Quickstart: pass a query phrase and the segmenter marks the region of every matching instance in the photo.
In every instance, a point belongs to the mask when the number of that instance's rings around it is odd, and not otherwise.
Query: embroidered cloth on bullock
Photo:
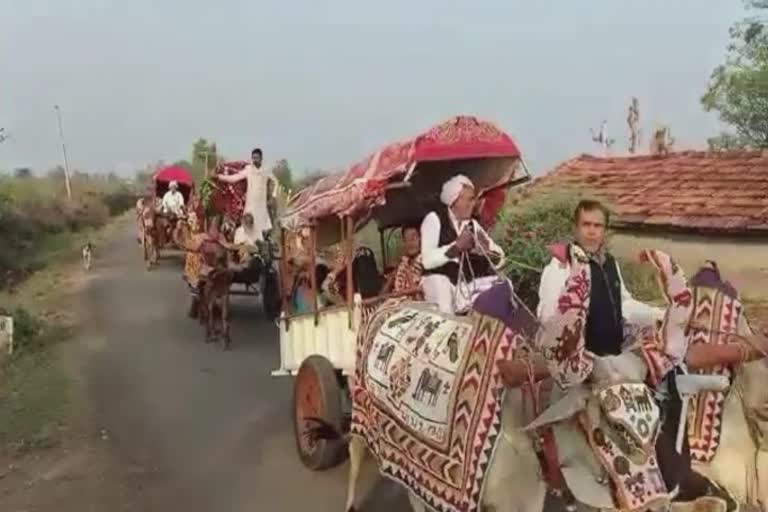
[[[692,323],[696,326],[691,331],[691,344],[709,344],[716,345],[729,343],[728,334],[738,333],[740,322],[746,322],[743,312],[743,307],[738,298],[715,288],[702,286],[694,288],[694,310]],[[717,452],[720,442],[726,392],[709,391],[700,393],[691,399],[688,414],[688,436],[692,461],[710,462]],[[719,365],[710,370],[697,372],[732,377],[732,369],[727,366]]]
[[[686,326],[692,310],[692,296],[681,268],[666,254],[653,250],[641,251],[641,260],[655,267],[668,307],[660,327],[651,331],[639,332],[630,349],[645,362],[647,382],[622,382],[630,379],[617,369],[609,370],[610,365],[601,365],[601,373],[596,372],[596,356],[586,348],[584,333],[589,308],[591,281],[589,259],[575,244],[571,249],[570,275],[560,297],[555,315],[544,324],[539,342],[553,378],[564,388],[588,384],[592,391],[586,410],[577,413],[577,419],[586,434],[588,443],[611,480],[614,502],[617,508],[635,511],[651,509],[668,503],[669,499],[655,456],[654,445],[659,428],[659,411],[650,394],[648,385],[657,386],[668,372],[685,357],[687,346]]]
[[[427,305],[411,302],[400,305],[385,305],[375,313],[359,339],[355,382],[353,388],[352,434],[362,437],[378,461],[382,474],[407,486],[431,508],[442,512],[478,510],[486,474],[500,433],[503,384],[495,361],[509,357],[512,349],[521,339],[513,335],[498,320],[475,313],[463,318],[444,315]]]
[[[642,383],[626,383],[613,385],[593,391],[592,405],[599,406],[600,414],[578,413],[577,419],[587,436],[587,440],[594,453],[613,483],[613,498],[618,509],[625,510],[652,510],[669,504],[669,496],[659,468],[655,453],[655,444],[660,424],[660,411],[647,386]]]

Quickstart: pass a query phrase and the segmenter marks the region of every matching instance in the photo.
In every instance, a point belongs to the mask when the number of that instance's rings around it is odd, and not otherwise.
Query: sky
[[[268,162],[286,157],[297,174],[306,169],[343,169],[385,144],[414,135],[456,114],[472,114],[494,122],[513,136],[536,174],[580,153],[599,152],[588,131],[607,119],[609,136],[617,139],[614,152],[625,152],[627,142],[626,112],[631,96],[639,97],[644,151],[648,149],[648,134],[659,123],[670,124],[678,149],[700,148],[722,128],[715,115],[703,113],[699,101],[713,68],[724,60],[729,26],[744,15],[741,0],[524,0],[386,0],[279,1],[275,0],[0,0],[0,122],[12,135],[0,148],[0,170],[26,166],[42,172],[63,162],[53,104],[60,105],[71,168],[129,175],[151,163],[190,157],[192,141],[201,136],[216,141],[221,153],[232,159],[248,158],[252,147],[261,146]]]

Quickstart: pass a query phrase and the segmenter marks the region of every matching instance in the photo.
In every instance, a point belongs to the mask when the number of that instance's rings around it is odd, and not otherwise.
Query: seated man
[[[407,225],[402,227],[403,255],[395,270],[391,273],[384,286],[382,293],[403,293],[413,291],[418,292],[421,296],[421,281],[423,270],[420,256],[421,244],[420,230],[418,225]]]
[[[328,272],[324,273],[320,286],[321,295],[327,305],[333,305],[344,304],[346,301],[346,274],[347,258],[342,255],[338,255],[332,267]]]
[[[456,175],[443,185],[440,199],[444,206],[426,215],[421,226],[421,255],[424,272],[422,284],[426,301],[438,304],[440,311],[453,314],[466,311],[476,295],[489,288],[497,279],[494,266],[503,260],[504,253],[472,216],[475,200],[475,189],[473,184],[466,176]]]
[[[249,213],[244,213],[242,220],[242,224],[235,230],[234,237],[234,244],[250,254],[257,252],[258,248],[257,244],[261,237],[255,230],[253,216]]]
[[[184,207],[185,203],[183,195],[178,191],[178,184],[175,180],[169,183],[169,190],[164,195],[162,199],[162,212],[166,215],[171,215],[175,217],[182,217],[184,214]]]
[[[362,246],[357,248],[352,259],[352,285],[353,293],[360,293],[362,300],[377,296],[381,291],[383,286],[382,277],[378,270],[374,254],[370,248]],[[347,285],[347,273],[348,257],[339,254],[332,269],[322,282],[321,289],[324,296],[333,305],[346,303]]]
[[[644,304],[634,299],[625,286],[617,263],[606,247],[606,231],[609,224],[609,212],[600,202],[587,200],[579,203],[574,213],[575,244],[582,248],[589,258],[591,284],[586,324],[584,328],[585,350],[597,356],[619,355],[623,348],[625,323],[641,326],[653,325],[663,319],[664,311]],[[688,436],[683,436],[682,454],[678,454],[675,447],[681,409],[681,402],[676,390],[674,379],[666,378],[662,385],[666,385],[668,403],[665,407],[666,414],[655,446],[660,469],[667,488],[671,490],[679,486],[679,499],[686,501],[705,494],[709,488],[707,480],[691,470]],[[556,314],[560,297],[570,274],[567,245],[552,251],[558,253],[544,270],[541,279],[537,315],[543,323]]]

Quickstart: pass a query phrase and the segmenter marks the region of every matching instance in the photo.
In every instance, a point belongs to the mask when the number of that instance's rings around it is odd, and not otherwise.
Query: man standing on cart
[[[261,149],[257,148],[252,151],[251,158],[252,162],[235,174],[229,175],[218,174],[217,178],[221,181],[228,183],[235,183],[245,179],[247,184],[244,213],[252,216],[254,225],[253,230],[257,233],[258,240],[262,240],[264,232],[269,232],[272,228],[272,217],[274,213],[274,205],[276,193],[275,179],[271,172],[263,166],[263,157]]]
[[[503,251],[472,216],[475,203],[475,186],[465,175],[456,175],[443,185],[440,197],[442,205],[425,217],[421,226],[421,244],[424,273],[422,284],[426,301],[436,303],[442,312],[454,314],[466,311],[476,296],[491,287],[497,278],[495,268],[504,258]]]

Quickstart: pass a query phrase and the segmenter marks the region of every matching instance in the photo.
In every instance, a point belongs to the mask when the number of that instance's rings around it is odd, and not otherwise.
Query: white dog
[[[91,268],[92,254],[92,244],[88,241],[82,249],[82,260],[83,268],[87,271]]]

